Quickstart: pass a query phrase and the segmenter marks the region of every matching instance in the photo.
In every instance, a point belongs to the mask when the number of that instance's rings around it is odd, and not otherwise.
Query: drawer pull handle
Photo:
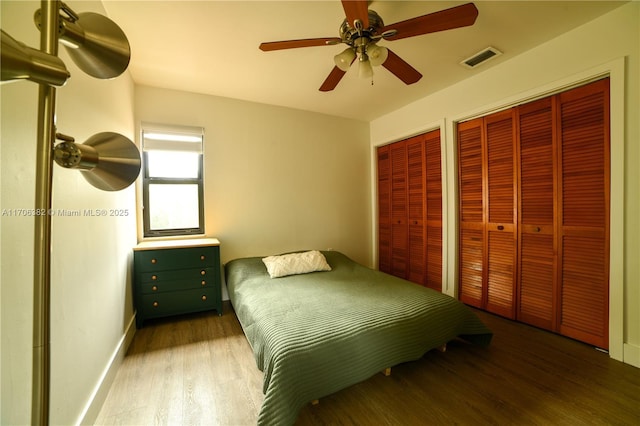
[[[157,291],[158,289],[158,287],[154,285],[153,287],[152,285],[152,291]]]
[[[156,275],[152,275],[151,279],[155,281],[156,279],[157,281],[157,276]]]
[[[500,225],[496,228],[499,230],[504,230],[504,226],[502,225]]]
[[[206,271],[204,270],[202,270],[201,273],[202,276],[206,275]]]
[[[205,295],[203,295],[201,299],[203,300],[201,301],[206,301],[207,300],[207,296]]]
[[[158,307],[159,305],[160,304],[156,301],[153,302],[153,307]]]
[[[201,283],[202,286],[205,286],[206,285],[206,281],[204,280],[202,280]]]
[[[157,259],[153,258],[152,257],[151,262],[152,264],[156,264],[157,263]]]
[[[205,255],[201,255],[200,258],[200,260],[205,260]]]
[[[541,230],[541,228],[540,227],[536,227],[535,230],[535,232],[540,232]]]

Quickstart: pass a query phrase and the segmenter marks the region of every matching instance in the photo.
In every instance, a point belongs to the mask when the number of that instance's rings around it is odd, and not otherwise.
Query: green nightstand
[[[222,316],[221,272],[220,259],[220,244],[217,239],[209,238],[198,239],[144,242],[137,245],[134,249],[134,298],[136,310],[136,326],[141,329],[145,320],[149,319],[202,311],[215,310]]]

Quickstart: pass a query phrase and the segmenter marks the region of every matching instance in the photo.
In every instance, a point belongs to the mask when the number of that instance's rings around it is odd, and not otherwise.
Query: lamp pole
[[[52,184],[53,149],[55,138],[55,125],[54,121],[56,92],[55,87],[45,84],[39,84],[38,124],[37,141],[35,211],[39,213],[34,216],[34,266],[33,343],[32,413],[31,425],[49,425],[50,375],[50,287],[51,228]],[[56,56],[58,51],[58,24],[60,4],[58,0],[41,0],[42,19],[41,38],[41,51]]]
[[[116,77],[127,69],[130,58],[130,47],[126,36],[116,24],[107,18],[95,13],[76,14],[60,0],[41,0],[41,8],[36,13],[34,20],[41,33],[39,50],[29,48],[2,31],[2,64],[1,81],[25,79],[39,83],[36,155],[34,216],[33,336],[31,425],[48,425],[50,421],[50,403],[51,349],[50,345],[51,267],[51,240],[53,167],[55,143],[57,136],[55,127],[56,85],[63,85],[69,76],[66,66],[58,57],[58,43],[61,37],[72,37],[76,44],[70,56],[83,71],[96,78],[105,79]],[[79,163],[61,161],[63,166],[97,174],[101,178],[90,178],[86,172],[84,177],[95,187],[105,190],[120,190],[130,185],[137,178],[140,168],[140,156],[135,144],[122,135],[110,132],[103,132],[92,137],[83,145],[76,146],[70,137],[65,138],[72,143],[67,148],[80,153]],[[86,31],[79,23],[81,17],[90,31]],[[65,150],[58,150],[63,161]],[[61,10],[69,17],[60,17]]]

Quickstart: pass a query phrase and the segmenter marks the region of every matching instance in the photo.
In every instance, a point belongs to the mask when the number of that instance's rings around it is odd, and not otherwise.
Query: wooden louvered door
[[[515,305],[514,301],[516,277],[516,234],[515,219],[516,193],[515,140],[514,108],[485,117],[486,159],[487,176],[484,191],[486,226],[485,230],[486,246],[486,275],[485,279],[486,293],[486,310],[509,318],[515,318]]]
[[[458,127],[460,205],[460,299],[465,303],[511,318],[515,317],[515,286],[516,258],[515,185],[516,179],[514,109],[462,123]]]
[[[561,123],[558,130],[561,143],[559,159],[561,171],[558,175],[560,191],[559,196],[560,200],[559,261],[562,286],[558,295],[560,306],[559,331],[563,334],[602,348],[608,348],[609,232],[610,162],[609,133],[609,80],[605,79],[559,94],[558,118]]]
[[[553,130],[553,122],[556,102],[553,96],[518,107],[520,188],[519,207],[519,268],[517,318],[521,321],[550,330],[555,329],[557,307],[555,295],[557,291],[556,232],[556,203],[557,193],[554,176],[557,168],[555,136]]]
[[[406,279],[408,275],[408,255],[409,251],[407,217],[408,219],[407,184],[407,150],[406,143],[404,142],[395,143],[390,146],[391,176],[391,263],[390,274]]]
[[[459,297],[462,302],[480,308],[484,308],[485,293],[484,288],[484,240],[484,227],[483,186],[485,170],[483,166],[484,161],[483,148],[483,119],[481,118],[458,124],[458,149],[460,220],[459,263]]]
[[[608,348],[610,151],[609,140],[609,79],[603,80],[458,125],[460,221],[459,268],[459,300],[471,305],[543,328],[604,348]]]
[[[425,194],[426,200],[426,278],[425,285],[428,287],[438,291],[442,291],[442,175],[440,130],[436,130],[426,134],[424,138],[426,184],[426,190]]]
[[[379,270],[440,291],[442,290],[442,179],[440,131],[436,130],[385,146],[377,148],[378,176],[378,232]]]
[[[378,253],[379,259],[378,266],[379,270],[388,273],[391,271],[391,166],[390,161],[389,146],[377,147],[377,182],[378,194],[377,198],[378,214]]]
[[[407,280],[424,286],[427,266],[425,236],[425,204],[426,200],[425,193],[425,178],[424,137],[420,135],[407,140],[406,142],[407,158],[407,187],[408,217],[408,263]]]

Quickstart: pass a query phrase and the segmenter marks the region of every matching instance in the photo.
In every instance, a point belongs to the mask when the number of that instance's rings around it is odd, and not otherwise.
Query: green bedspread
[[[364,380],[388,367],[420,358],[424,353],[457,337],[482,345],[489,345],[493,333],[466,306],[449,296],[360,265],[339,252],[322,252],[333,270],[329,272],[318,272],[271,279],[260,257],[233,260],[225,266],[227,286],[232,304],[254,353],[258,368],[264,372],[263,390],[265,397],[258,419],[258,425],[289,425],[294,423],[302,405]]]

